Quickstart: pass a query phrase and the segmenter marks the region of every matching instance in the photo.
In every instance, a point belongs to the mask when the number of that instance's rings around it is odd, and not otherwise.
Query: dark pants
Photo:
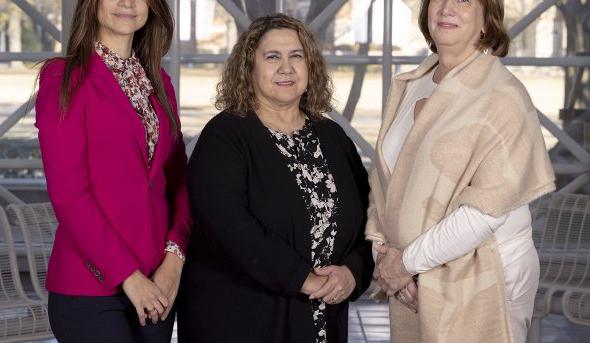
[[[48,301],[49,316],[51,327],[57,340],[62,343],[170,343],[175,319],[174,308],[165,321],[152,324],[148,318],[144,327],[140,325],[135,308],[126,296],[122,295],[108,296],[72,296],[50,293]]]

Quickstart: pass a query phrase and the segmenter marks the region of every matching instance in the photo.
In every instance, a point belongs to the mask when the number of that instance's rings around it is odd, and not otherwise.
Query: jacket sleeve
[[[165,171],[167,182],[167,193],[171,210],[171,227],[166,240],[172,241],[177,244],[183,253],[186,254],[188,244],[190,240],[190,231],[191,221],[188,203],[188,197],[186,183],[186,172],[187,160],[183,138],[181,130],[175,93],[169,77],[163,70],[163,80],[167,95],[176,120],[178,124],[175,140],[175,146],[168,162],[165,167]]]
[[[350,297],[351,302],[358,299],[369,286],[371,281],[374,267],[374,263],[371,251],[371,242],[366,240],[363,228],[359,228],[357,236],[353,248],[343,260],[343,265],[346,265],[351,271],[355,278],[356,284],[355,289]],[[355,180],[355,184],[363,206],[363,213],[365,213],[368,205],[369,184],[366,170],[363,165],[360,157],[353,142],[342,132],[343,138],[343,144],[346,148],[348,158]],[[367,218],[363,214],[363,224]]]
[[[60,111],[59,97],[64,65],[62,61],[54,61],[44,67],[40,77],[39,90],[36,103],[36,126],[39,131],[39,141],[49,197],[59,223],[59,227],[77,249],[79,255],[83,257],[89,269],[97,269],[96,277],[108,290],[116,287],[135,271],[140,268],[140,263],[112,226],[93,194],[88,171],[87,157],[85,93],[83,87],[73,96],[65,112]]]
[[[201,231],[206,238],[216,245],[225,259],[237,269],[248,275],[268,291],[279,295],[294,296],[299,294],[302,285],[311,270],[311,265],[284,241],[261,223],[249,210],[247,181],[248,175],[246,145],[240,143],[239,138],[232,134],[231,128],[211,125],[211,121],[202,132],[188,166],[188,186],[191,211],[196,224],[193,229]]]

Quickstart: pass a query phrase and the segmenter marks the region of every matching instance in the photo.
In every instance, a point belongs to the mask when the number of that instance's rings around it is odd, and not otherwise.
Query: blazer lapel
[[[159,122],[158,129],[158,141],[155,148],[150,170],[150,178],[166,161],[161,159],[165,156],[167,156],[166,152],[170,147],[170,143],[175,137],[171,137],[172,133],[168,115],[156,96],[153,92],[149,98],[150,102]]]
[[[138,152],[142,157],[147,169],[147,150],[145,138],[145,129],[137,113],[128,98],[119,85],[111,71],[107,67],[97,53],[94,51],[90,59],[89,70],[89,74],[94,84],[104,92],[105,97],[111,100],[119,111],[121,115],[123,123],[128,126],[130,134],[132,135],[138,149]]]

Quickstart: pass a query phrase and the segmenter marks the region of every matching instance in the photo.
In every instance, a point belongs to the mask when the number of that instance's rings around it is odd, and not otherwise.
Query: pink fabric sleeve
[[[171,215],[172,219],[172,224],[167,239],[177,244],[184,255],[186,255],[187,248],[190,241],[191,219],[188,202],[188,198],[186,182],[186,174],[187,160],[183,138],[180,128],[180,122],[178,114],[176,98],[174,89],[168,75],[162,68],[162,76],[165,89],[176,119],[178,123],[178,132],[177,142],[171,161],[166,169],[166,176],[168,185],[167,190],[172,211]]]

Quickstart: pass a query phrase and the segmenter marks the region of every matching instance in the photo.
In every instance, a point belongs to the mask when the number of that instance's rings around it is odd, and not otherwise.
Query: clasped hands
[[[377,282],[385,293],[390,297],[394,297],[405,306],[415,312],[418,312],[418,293],[417,280],[406,269],[403,263],[403,253],[397,249],[384,244],[379,244],[374,246],[378,253],[373,277]]]
[[[168,317],[173,305],[178,291],[183,263],[177,256],[171,253],[167,253],[162,263],[154,273],[151,280],[146,277],[141,271],[137,270],[124,281],[122,286],[125,293],[135,308],[141,326],[145,326],[148,317],[154,325],[160,320],[164,321]]]
[[[347,266],[341,266],[331,265],[326,267],[316,268],[310,272],[301,289],[301,292],[309,296],[309,299],[320,299],[329,304],[338,304],[347,299],[351,294],[356,286],[356,282],[352,273]]]

